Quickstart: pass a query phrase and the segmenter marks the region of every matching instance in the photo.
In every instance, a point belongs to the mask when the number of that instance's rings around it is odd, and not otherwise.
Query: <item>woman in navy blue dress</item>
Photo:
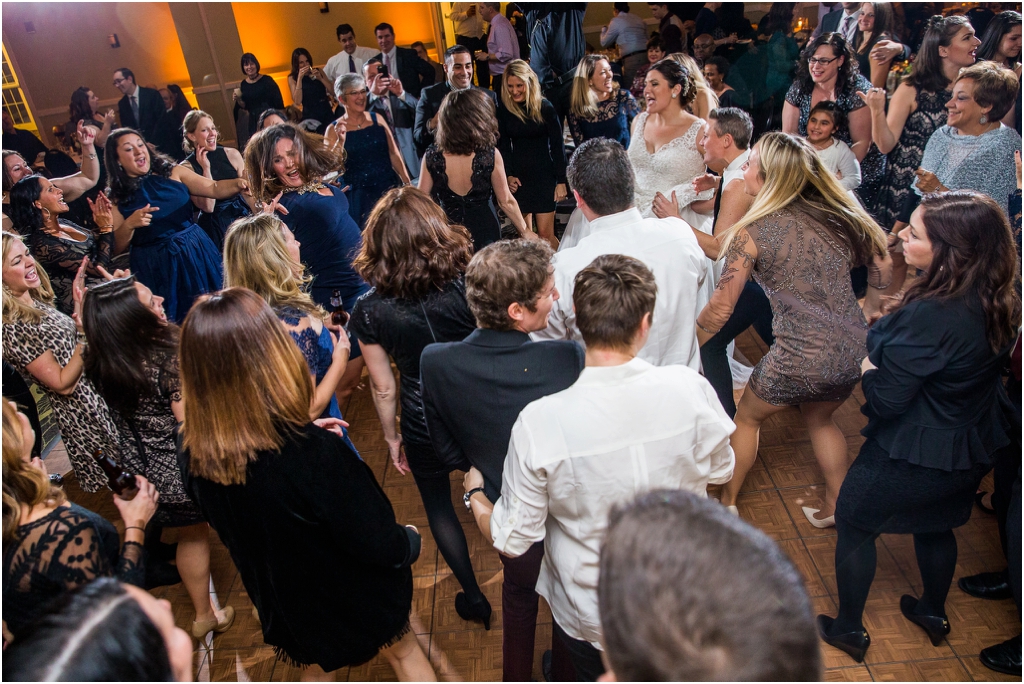
[[[121,128],[109,134],[105,148],[105,159],[109,177],[116,252],[120,253],[131,247],[130,257],[131,269],[136,278],[163,299],[168,319],[178,323],[182,321],[198,295],[218,290],[222,283],[220,257],[217,247],[192,219],[193,209],[190,195],[225,200],[247,190],[247,183],[241,179],[214,181],[197,174],[188,167],[175,164],[170,158],[151,152],[141,134],[131,128]]]
[[[629,148],[631,121],[639,112],[638,104],[629,91],[616,86],[608,60],[603,55],[586,55],[578,65],[572,86],[571,109],[567,118],[570,132],[577,147],[587,140],[602,137],[616,140],[625,148]]]
[[[391,188],[410,183],[410,176],[398,146],[388,126],[373,112],[366,112],[368,90],[365,80],[357,74],[346,74],[339,79],[337,91],[346,113],[327,129],[325,140],[329,146],[339,145],[346,151],[346,165],[343,185],[351,186],[347,194],[351,216],[362,229],[365,225],[366,218],[379,199]]]
[[[300,258],[312,278],[308,291],[314,302],[330,311],[334,309],[331,301],[336,291],[345,311],[350,314],[356,300],[370,288],[352,267],[352,261],[362,246],[361,230],[350,215],[348,201],[341,189],[322,180],[327,173],[345,170],[340,156],[324,144],[322,137],[302,130],[290,124],[279,124],[258,132],[250,140],[245,151],[245,168],[255,200],[264,204],[263,211],[277,211],[300,244]],[[358,382],[363,365],[356,342],[350,335],[352,355],[338,389],[337,396],[342,403]]]

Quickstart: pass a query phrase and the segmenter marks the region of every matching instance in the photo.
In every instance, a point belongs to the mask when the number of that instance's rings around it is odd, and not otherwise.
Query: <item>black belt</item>
[[[647,50],[646,49],[642,50],[641,50],[630,53],[619,58],[621,59],[625,59],[627,58],[635,55],[646,54]]]
[[[551,87],[552,88],[559,87],[567,83],[572,81],[575,76],[575,69],[573,69],[560,76],[555,78]]]

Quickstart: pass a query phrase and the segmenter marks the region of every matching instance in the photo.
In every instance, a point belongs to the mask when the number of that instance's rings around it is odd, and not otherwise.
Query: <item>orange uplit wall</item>
[[[18,66],[22,80],[31,95],[34,113],[41,130],[66,122],[71,93],[79,86],[89,86],[100,98],[104,109],[114,104],[122,95],[111,85],[113,70],[123,66],[130,67],[135,73],[139,84],[164,86],[169,83],[178,83],[189,92],[191,84],[185,60],[167,2],[143,3],[8,2],[3,3],[3,41]],[[117,34],[121,47],[112,49],[108,43],[108,34]],[[25,22],[32,22],[33,33],[28,32]]]
[[[384,21],[394,26],[397,44],[405,46],[419,40],[431,46],[434,40],[430,13],[434,3],[417,2],[382,3],[329,2],[329,13],[320,13],[318,3],[310,2],[284,3],[258,2],[232,2],[232,7],[243,50],[255,54],[261,65],[261,70],[275,78],[287,104],[291,101],[286,82],[292,50],[304,46],[311,54],[315,64],[322,65],[341,49],[336,37],[336,27],[344,22],[353,26],[359,46],[377,48],[372,28]]]

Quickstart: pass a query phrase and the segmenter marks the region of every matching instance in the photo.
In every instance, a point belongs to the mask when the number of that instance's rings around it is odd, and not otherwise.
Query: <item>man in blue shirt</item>
[[[618,47],[623,71],[623,86],[628,87],[632,84],[637,70],[647,61],[646,51],[647,33],[646,26],[642,18],[629,12],[629,4],[624,2],[616,2],[613,8],[613,17],[607,26],[602,29],[600,41],[602,47],[609,47],[614,44]]]

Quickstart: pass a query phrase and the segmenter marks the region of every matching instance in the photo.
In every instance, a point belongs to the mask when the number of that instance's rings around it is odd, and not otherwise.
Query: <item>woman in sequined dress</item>
[[[788,406],[798,406],[806,421],[813,448],[827,485],[820,509],[804,508],[808,520],[817,527],[830,527],[838,493],[849,464],[845,437],[833,421],[832,415],[849,396],[860,378],[859,364],[866,352],[867,323],[864,315],[876,313],[891,264],[882,230],[823,167],[813,148],[802,138],[775,131],[764,136],[752,150],[744,172],[746,192],[756,197],[747,214],[724,235],[724,266],[717,289],[697,320],[699,342],[704,345],[727,322],[748,278],[753,276],[768,295],[772,307],[775,342],[754,370],[735,416],[737,428],[731,439],[736,456],[735,477],[723,488],[722,503],[733,507],[745,477],[756,457],[761,422]],[[853,292],[849,270],[862,265],[869,267],[869,287],[863,313]]]

